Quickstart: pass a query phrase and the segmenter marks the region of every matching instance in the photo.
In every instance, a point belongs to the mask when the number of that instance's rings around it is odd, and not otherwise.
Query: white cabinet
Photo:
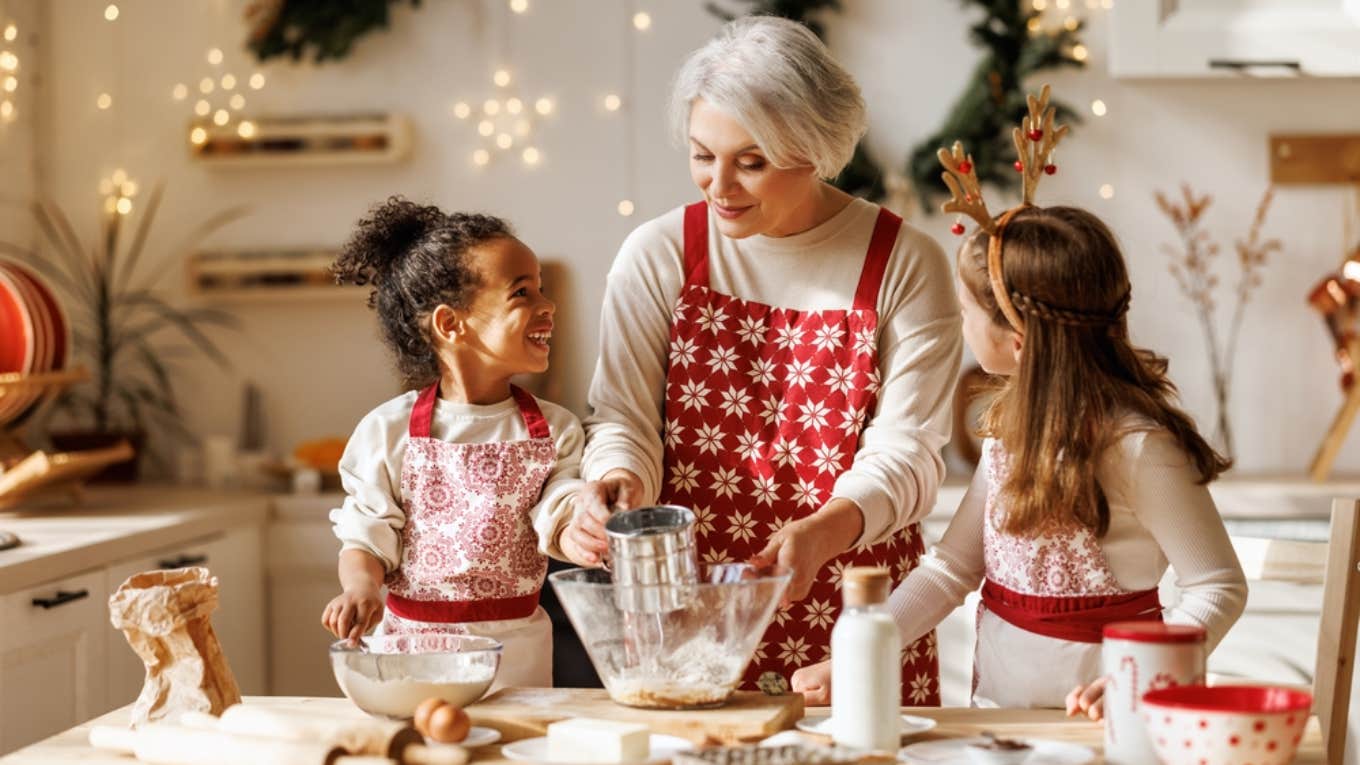
[[[1110,72],[1117,77],[1167,78],[1251,75],[1264,76],[1360,77],[1360,0],[1118,0],[1110,15]]]
[[[81,723],[105,710],[106,694],[107,602],[105,572],[101,569],[0,596],[0,753],[10,751]]]
[[[326,603],[340,592],[336,569],[340,544],[331,530],[326,511],[338,505],[342,498],[334,495],[320,495],[311,497],[281,497],[276,500],[274,520],[270,524],[268,537],[270,694],[278,695],[341,696],[330,667],[328,649],[334,638],[321,626],[320,617]]]
[[[191,566],[207,567],[219,580],[219,605],[213,616],[214,630],[243,695],[258,695],[267,693],[263,591],[263,557],[260,525],[250,525],[230,529],[221,534],[167,548],[111,565],[106,570],[107,589],[111,595],[129,576],[146,571]],[[108,629],[108,709],[134,702],[142,687],[145,676],[144,665],[128,644],[124,635],[109,624]]]

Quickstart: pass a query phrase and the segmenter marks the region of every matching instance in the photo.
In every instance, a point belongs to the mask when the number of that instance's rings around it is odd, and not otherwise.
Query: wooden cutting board
[[[548,724],[572,717],[589,717],[646,724],[653,732],[679,736],[699,744],[706,740],[727,743],[757,740],[789,728],[804,715],[802,695],[771,696],[758,692],[737,691],[724,707],[707,710],[658,710],[638,709],[615,704],[602,689],[546,688],[506,688],[466,708],[474,724],[498,728],[509,741],[545,735]]]

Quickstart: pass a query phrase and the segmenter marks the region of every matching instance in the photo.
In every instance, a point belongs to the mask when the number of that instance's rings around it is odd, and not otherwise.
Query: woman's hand
[[[329,602],[323,611],[321,622],[325,628],[338,638],[347,640],[356,645],[359,639],[381,620],[383,613],[383,604],[377,587],[359,587],[346,590]]]
[[[559,547],[568,559],[580,566],[596,566],[603,560],[608,548],[605,524],[613,511],[633,509],[639,506],[643,493],[641,480],[630,470],[619,468],[608,472],[599,480],[586,483],[573,497],[573,517],[559,539]]]
[[[1087,685],[1079,685],[1067,694],[1065,705],[1067,716],[1071,717],[1084,714],[1094,721],[1102,720],[1103,716],[1103,697],[1107,681],[1107,677],[1102,677]]]
[[[785,607],[806,597],[818,573],[827,562],[849,549],[862,532],[863,518],[858,506],[848,500],[834,499],[814,514],[788,523],[771,535],[766,546],[748,562],[761,568],[776,564],[792,570],[792,576],[780,606]]]
[[[791,687],[793,692],[803,694],[805,706],[826,706],[830,705],[831,683],[831,662],[827,660],[820,663],[803,667],[794,672],[791,678]]]

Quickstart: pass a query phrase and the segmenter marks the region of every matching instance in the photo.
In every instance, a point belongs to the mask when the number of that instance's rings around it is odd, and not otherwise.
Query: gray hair
[[[774,166],[782,168],[811,165],[820,178],[833,179],[850,162],[856,145],[866,131],[865,104],[854,78],[834,60],[823,43],[806,26],[790,20],[769,16],[748,16],[727,23],[713,40],[689,55],[675,78],[670,107],[670,118],[677,142],[687,144],[691,103],[701,98],[736,119],[752,136]]]

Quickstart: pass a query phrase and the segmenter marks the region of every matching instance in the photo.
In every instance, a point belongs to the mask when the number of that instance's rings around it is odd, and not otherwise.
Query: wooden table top
[[[1102,725],[1082,719],[1069,719],[1059,710],[950,708],[903,708],[905,713],[935,719],[939,726],[912,738],[907,742],[956,737],[972,737],[987,729],[1000,736],[1056,740],[1088,746],[1098,754],[1102,751],[1103,734]],[[0,765],[23,765],[60,762],[96,763],[103,765],[129,765],[135,759],[93,749],[88,743],[89,729],[96,725],[127,726],[130,716],[130,705],[113,711],[1,758]],[[363,715],[347,699],[302,697],[247,697],[246,702],[291,710],[305,710],[336,714]],[[1326,762],[1318,719],[1312,718],[1309,723],[1295,761],[1296,765],[1322,765]],[[502,757],[499,744],[472,750],[472,762],[489,764],[512,762]],[[507,731],[507,740],[513,740],[513,734]]]

